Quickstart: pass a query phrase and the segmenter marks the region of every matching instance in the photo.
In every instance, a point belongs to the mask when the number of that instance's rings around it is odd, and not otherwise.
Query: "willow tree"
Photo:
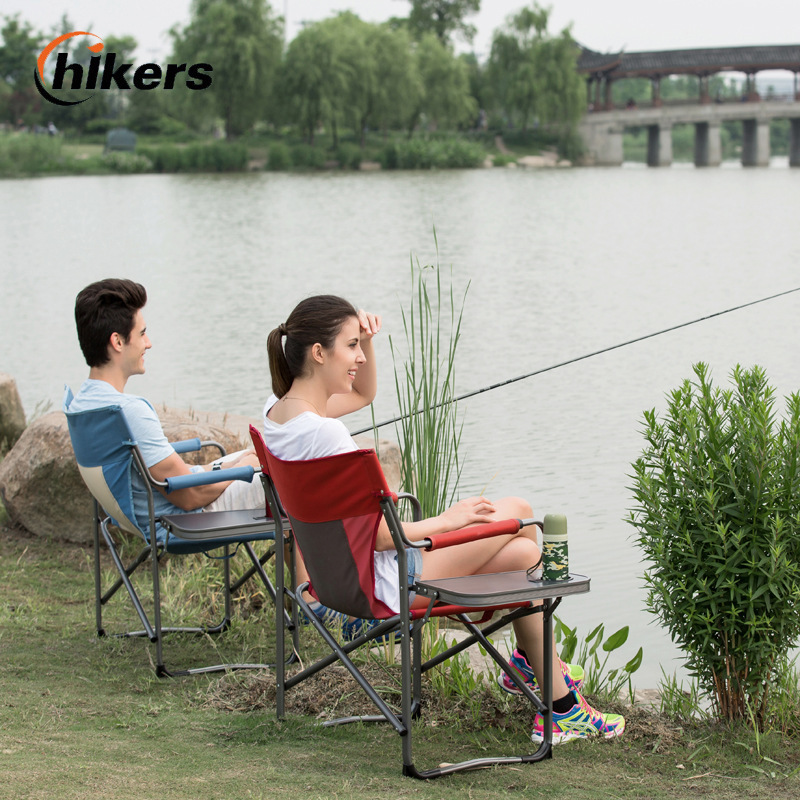
[[[222,118],[227,138],[231,139],[245,132],[258,120],[269,114],[283,47],[282,24],[266,0],[192,0],[190,23],[183,28],[173,28],[171,32],[174,42],[173,60],[179,63],[206,63],[212,66],[212,85],[201,92],[182,91],[178,98],[186,105],[200,107]],[[198,113],[195,107],[190,113]]]
[[[495,97],[509,118],[519,123],[524,131],[533,122],[549,126],[563,137],[573,132],[584,111],[585,105],[585,85],[576,68],[579,51],[568,26],[558,36],[551,36],[547,30],[550,12],[534,3],[508,18],[505,27],[495,31],[488,66],[489,77]]]

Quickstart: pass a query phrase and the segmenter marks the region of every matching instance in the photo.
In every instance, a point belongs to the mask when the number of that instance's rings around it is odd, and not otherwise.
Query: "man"
[[[77,295],[75,309],[76,327],[81,348],[91,372],[70,405],[70,411],[80,411],[113,405],[120,406],[151,475],[158,480],[199,471],[249,465],[258,468],[258,460],[252,451],[243,451],[203,466],[188,466],[168,442],[155,411],[147,399],[124,393],[128,378],[145,372],[144,356],[151,346],[142,311],[148,299],[144,287],[130,280],[106,279],[89,285]],[[177,490],[168,495],[161,489],[154,496],[155,516],[199,510],[226,510],[264,507],[263,490],[258,480],[251,482],[233,480]],[[139,523],[147,527],[148,513],[144,481],[133,471],[134,509]]]

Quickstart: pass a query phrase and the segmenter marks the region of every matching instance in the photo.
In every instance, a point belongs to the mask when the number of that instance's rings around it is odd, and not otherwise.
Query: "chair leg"
[[[97,502],[93,497],[93,527],[94,561],[95,601],[96,631],[99,638],[105,636],[105,632],[102,621],[102,605],[101,598],[102,592],[101,577],[100,554],[100,529],[99,506]]]

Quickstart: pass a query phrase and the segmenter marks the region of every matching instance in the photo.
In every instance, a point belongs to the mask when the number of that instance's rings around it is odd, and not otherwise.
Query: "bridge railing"
[[[588,104],[588,112],[631,109],[647,109],[656,107],[665,107],[708,104],[706,105],[716,104],[733,105],[743,103],[762,102],[793,102],[800,101],[800,96],[788,90],[788,92],[765,92],[758,95],[715,96],[702,101],[699,96],[683,98],[662,98],[658,106],[651,100],[639,101],[615,102],[610,108],[603,103],[597,108],[593,102]]]

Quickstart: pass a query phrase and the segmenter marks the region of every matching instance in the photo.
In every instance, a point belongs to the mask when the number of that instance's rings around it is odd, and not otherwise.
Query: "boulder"
[[[29,425],[8,454],[0,463],[0,495],[11,520],[33,534],[47,538],[88,544],[92,541],[91,516],[91,497],[80,476],[74,457],[65,417],[62,412],[50,412]],[[245,417],[211,412],[198,412],[177,410],[162,406],[156,408],[168,439],[172,441],[198,437],[202,440],[214,440],[223,445],[228,453],[251,447],[248,427],[250,423],[260,428],[258,420]],[[400,453],[396,443],[380,440],[379,453],[390,488],[397,491],[400,475]],[[207,449],[200,453],[185,454],[184,459],[191,463],[205,463],[216,457],[216,452]],[[370,437],[359,437],[358,444],[364,447],[374,447],[374,440]]]
[[[0,373],[0,455],[13,446],[20,437],[25,429],[26,423],[25,414],[15,381],[13,377],[4,373]]]

